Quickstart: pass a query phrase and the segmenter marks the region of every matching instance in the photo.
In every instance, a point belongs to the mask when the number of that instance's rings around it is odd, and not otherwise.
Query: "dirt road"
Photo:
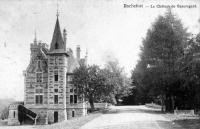
[[[144,106],[116,106],[118,107],[112,106],[114,107],[110,107],[110,111],[99,117],[93,120],[81,127],[81,129],[171,129],[172,127],[172,122],[161,115],[161,112],[155,109],[148,108]]]

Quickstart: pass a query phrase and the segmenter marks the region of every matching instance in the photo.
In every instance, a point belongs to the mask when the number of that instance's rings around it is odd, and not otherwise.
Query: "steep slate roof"
[[[32,73],[36,72],[38,71],[36,70],[41,71],[47,72],[47,59],[46,55],[47,51],[45,48],[38,48],[37,51],[39,52],[35,55],[37,56],[32,57],[31,61],[26,70],[28,73]],[[35,60],[39,60],[41,61],[39,65],[38,62]],[[40,69],[37,69],[38,68]]]
[[[60,28],[59,22],[58,18],[57,18],[55,27],[51,43],[50,50],[48,54],[65,54],[67,55],[64,42]]]

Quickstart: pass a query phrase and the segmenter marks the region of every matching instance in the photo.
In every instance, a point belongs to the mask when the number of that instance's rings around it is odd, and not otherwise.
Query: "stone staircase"
[[[37,116],[37,114],[32,111],[29,109],[28,109],[22,105],[18,105],[18,116],[19,122],[23,124],[28,124],[26,123],[30,124],[30,123],[34,124],[35,122],[35,120]]]
[[[12,125],[27,124],[35,124],[35,119],[37,119],[37,114],[32,111],[29,109],[28,109],[21,104],[11,104],[9,107],[8,125]]]

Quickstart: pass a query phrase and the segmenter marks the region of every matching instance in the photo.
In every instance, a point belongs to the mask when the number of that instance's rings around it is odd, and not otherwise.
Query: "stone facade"
[[[24,101],[24,106],[37,114],[37,122],[42,123],[53,123],[62,121],[73,117],[84,116],[87,114],[87,109],[84,100],[77,95],[77,91],[72,83],[73,71],[75,68],[79,67],[79,60],[86,62],[86,58],[80,59],[80,48],[78,45],[77,52],[78,58],[74,58],[73,52],[70,48],[66,48],[66,31],[64,28],[63,35],[61,32],[58,17],[57,19],[52,40],[50,46],[50,50],[47,44],[43,43],[37,41],[36,36],[33,42],[30,46],[31,52],[31,56],[30,63],[27,68],[24,72],[25,79],[25,83],[24,94],[25,92]]]

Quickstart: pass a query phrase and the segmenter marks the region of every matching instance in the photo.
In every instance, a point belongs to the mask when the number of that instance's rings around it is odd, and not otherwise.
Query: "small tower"
[[[11,104],[9,107],[9,112],[8,121],[8,125],[20,125],[20,123],[18,119],[18,104]]]
[[[37,44],[37,40],[36,31],[35,31],[34,44]]]
[[[37,42],[38,43],[36,35],[36,30],[35,32],[34,38],[33,42],[30,47],[31,51],[31,57],[32,57],[36,55],[37,55],[38,46]]]
[[[58,14],[55,27],[51,43],[50,47],[50,51],[48,53],[48,116],[49,122],[53,123],[61,121],[67,119],[66,106],[66,97],[67,99],[66,92],[66,84],[67,64],[67,59],[69,55],[67,53],[65,49],[66,48],[65,43],[62,36],[60,27],[59,23]]]

